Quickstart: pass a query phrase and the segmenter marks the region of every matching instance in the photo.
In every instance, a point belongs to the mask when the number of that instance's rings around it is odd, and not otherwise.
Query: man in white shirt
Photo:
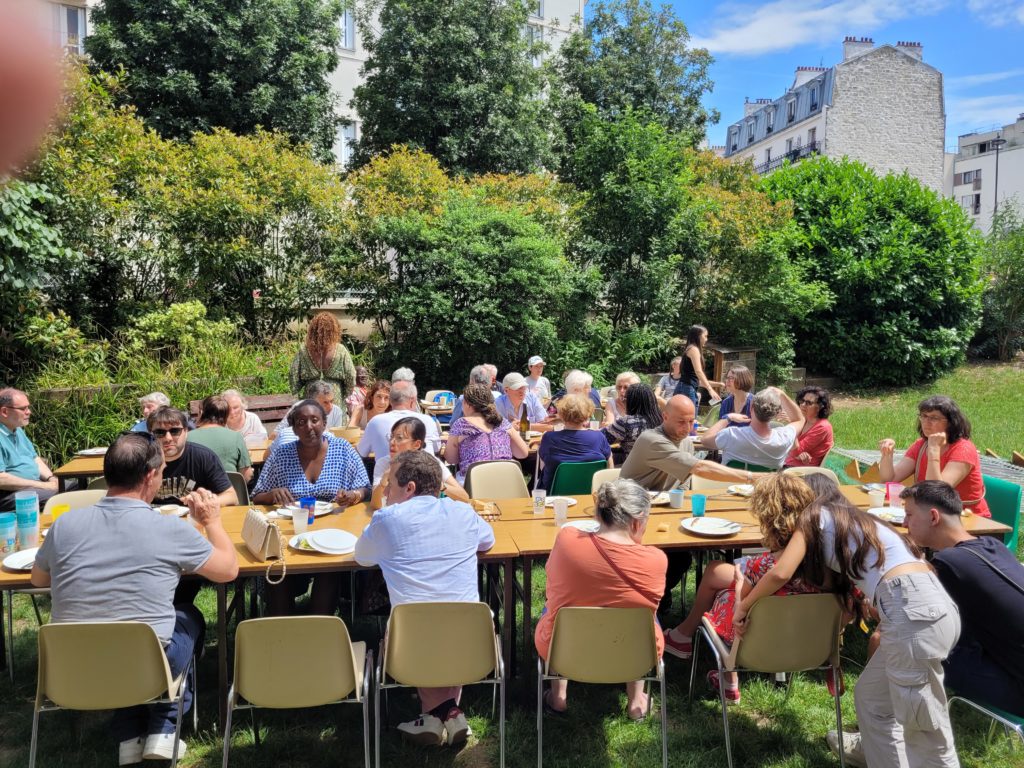
[[[737,464],[770,469],[781,469],[786,457],[803,428],[804,418],[795,402],[779,388],[770,387],[757,393],[752,400],[750,418],[736,413],[729,414],[729,418],[720,420],[701,437],[702,446],[708,450],[721,450],[723,465]],[[770,423],[784,411],[790,422],[784,426],[773,428]],[[726,429],[730,423],[749,424],[749,428]]]
[[[440,434],[437,423],[430,417],[415,410],[418,400],[418,393],[415,385],[410,382],[399,381],[392,385],[389,398],[392,410],[376,416],[368,422],[366,429],[356,448],[358,453],[365,458],[372,453],[375,457],[373,485],[377,485],[389,465],[389,448],[392,426],[403,417],[415,417],[422,421],[426,428],[426,444],[423,449],[436,455],[441,445]]]
[[[356,544],[355,560],[363,566],[380,566],[386,581],[392,606],[413,602],[475,602],[479,600],[477,589],[477,553],[490,549],[494,543],[493,529],[468,504],[438,497],[441,489],[441,471],[435,459],[421,451],[407,451],[397,455],[392,469],[389,496],[390,505],[376,512]],[[471,731],[459,704],[462,688],[458,686],[446,688],[419,688],[422,714],[417,719],[397,726],[403,737],[421,745],[464,744]]]

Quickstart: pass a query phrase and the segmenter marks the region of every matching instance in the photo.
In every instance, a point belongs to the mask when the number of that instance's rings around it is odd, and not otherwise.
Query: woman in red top
[[[540,657],[547,660],[557,611],[566,606],[597,607],[642,607],[650,610],[660,658],[664,647],[662,631],[655,621],[654,614],[664,591],[667,557],[661,550],[641,543],[647,525],[651,502],[646,491],[632,480],[616,480],[602,485],[595,494],[596,514],[600,527],[595,534],[567,526],[559,532],[547,563],[546,606],[535,630],[535,646]],[[628,715],[633,720],[643,719],[647,711],[647,698],[641,681],[627,683]],[[566,710],[567,680],[554,680],[544,699],[546,708],[559,712]]]
[[[918,431],[920,438],[910,446],[901,460],[894,465],[895,440],[884,438],[880,443],[881,458],[879,468],[882,481],[900,482],[913,475],[915,483],[925,480],[942,480],[955,488],[965,508],[979,516],[992,517],[984,497],[984,487],[977,448],[970,440],[971,430],[970,422],[951,398],[939,395],[925,399],[919,404]]]
[[[834,439],[832,426],[828,419],[832,411],[830,396],[826,390],[820,387],[810,386],[801,389],[797,394],[796,401],[805,420],[804,425],[790,453],[785,460],[785,466],[821,466],[826,456],[834,444]]]

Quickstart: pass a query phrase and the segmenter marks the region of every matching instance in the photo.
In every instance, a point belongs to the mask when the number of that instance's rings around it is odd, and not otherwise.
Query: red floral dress
[[[735,637],[733,618],[736,602],[736,589],[732,587],[718,592],[710,610],[704,614],[720,637],[728,644],[733,644]],[[744,577],[754,586],[776,563],[774,556],[770,551],[747,558],[742,567]],[[794,578],[776,592],[779,596],[820,592],[822,591],[799,578]]]

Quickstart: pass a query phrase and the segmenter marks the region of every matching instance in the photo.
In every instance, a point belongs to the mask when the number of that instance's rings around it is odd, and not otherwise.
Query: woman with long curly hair
[[[350,354],[341,341],[341,328],[335,317],[331,313],[324,311],[314,316],[310,322],[304,343],[292,361],[289,371],[289,384],[293,393],[300,397],[304,396],[308,384],[319,380],[329,382],[334,389],[334,401],[342,404],[356,385],[356,370]],[[348,415],[342,407],[342,426],[347,426]]]

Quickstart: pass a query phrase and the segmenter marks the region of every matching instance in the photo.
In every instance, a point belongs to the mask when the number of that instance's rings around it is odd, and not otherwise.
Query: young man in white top
[[[735,462],[745,466],[763,467],[767,469],[780,469],[804,425],[804,418],[795,402],[779,388],[769,387],[757,393],[752,400],[750,418],[736,413],[729,414],[728,418],[721,419],[701,437],[702,447],[707,450],[722,450],[722,464],[727,466]],[[789,421],[786,425],[773,428],[770,422],[784,412]],[[750,425],[744,429],[726,429],[730,423]]]
[[[436,459],[421,451],[407,451],[397,455],[392,466],[388,506],[376,512],[356,544],[355,560],[362,565],[380,567],[386,581],[392,606],[415,602],[475,602],[479,600],[477,589],[477,554],[494,546],[494,531],[468,504],[438,497],[441,489],[441,470]],[[442,688],[420,688],[421,714],[419,718],[399,725],[398,730],[409,740],[423,745],[462,744],[472,732],[459,705],[461,686]]]

